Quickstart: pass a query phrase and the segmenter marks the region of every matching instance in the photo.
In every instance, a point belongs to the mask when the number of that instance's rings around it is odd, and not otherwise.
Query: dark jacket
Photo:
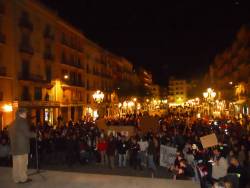
[[[115,155],[116,147],[116,142],[113,138],[111,141],[110,139],[107,145],[107,151],[106,151],[109,156],[114,156]]]
[[[127,148],[128,150],[128,146],[127,142],[123,141],[125,142],[122,141],[119,141],[117,146],[118,154],[122,154],[122,155],[126,154]]]
[[[26,119],[22,118],[17,115],[16,119],[13,122],[10,127],[9,132],[10,136],[11,146],[12,155],[19,155],[28,154],[30,151],[30,138],[34,137],[37,135],[34,133],[30,132],[27,121]]]

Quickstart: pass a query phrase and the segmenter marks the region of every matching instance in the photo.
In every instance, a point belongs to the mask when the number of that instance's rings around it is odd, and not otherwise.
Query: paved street
[[[59,165],[50,165],[42,166],[42,169],[49,170],[57,171],[76,172],[92,174],[96,174],[115,175],[124,176],[143,177],[147,177],[151,178],[151,171],[147,169],[140,170],[138,169],[136,170],[130,167],[123,168],[119,168],[117,167],[111,170],[108,166],[99,164],[90,164],[82,165],[77,163],[71,167],[69,167],[66,165],[61,164]],[[154,177],[159,178],[169,179],[173,178],[171,173],[167,171],[167,169],[162,167],[158,167]]]
[[[11,168],[4,168],[0,167],[0,176],[1,188],[16,188],[14,187],[31,188],[33,187],[38,188],[82,188],[110,188],[111,186],[117,188],[146,188],[144,187],[151,188],[180,188],[184,187],[193,188],[198,188],[199,186],[191,181],[185,181],[181,180],[173,181],[175,180],[145,178],[137,177],[120,176],[114,175],[101,175],[81,173],[72,172],[50,171],[43,172],[42,174],[45,178],[45,181],[41,176],[37,175],[32,176],[33,182],[26,184],[16,184],[12,183],[11,178]],[[31,169],[29,172],[30,173],[34,172]]]

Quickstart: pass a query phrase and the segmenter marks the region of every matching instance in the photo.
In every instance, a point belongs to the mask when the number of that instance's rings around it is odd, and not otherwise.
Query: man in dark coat
[[[114,135],[110,135],[107,146],[107,152],[109,164],[110,168],[114,168],[114,161],[116,149],[116,141],[113,136]]]
[[[11,148],[13,159],[13,179],[15,183],[24,183],[29,182],[32,180],[28,178],[27,174],[28,158],[28,154],[30,151],[30,138],[35,137],[37,137],[35,133],[30,132],[28,125],[27,118],[27,110],[23,108],[19,108],[16,113],[16,118],[12,123],[9,131],[11,144]]]

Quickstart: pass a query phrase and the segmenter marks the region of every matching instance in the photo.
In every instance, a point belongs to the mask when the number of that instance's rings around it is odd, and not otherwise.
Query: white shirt
[[[218,179],[223,177],[227,175],[228,164],[226,159],[223,157],[221,157],[217,163],[215,161],[215,163],[212,167],[212,176],[214,179]]]

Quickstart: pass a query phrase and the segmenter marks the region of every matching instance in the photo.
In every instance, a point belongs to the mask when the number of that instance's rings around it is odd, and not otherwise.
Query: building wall
[[[185,102],[187,99],[187,84],[186,80],[180,80],[174,79],[170,79],[169,84],[169,100],[170,102],[181,103]]]
[[[17,107],[28,107],[33,122],[37,121],[42,123],[49,120],[52,123],[57,123],[57,116],[62,116],[66,122],[71,119],[75,121],[85,116],[88,108],[97,109],[98,105],[94,101],[92,95],[97,90],[101,90],[105,93],[104,108],[108,108],[111,98],[111,94],[114,90],[114,84],[117,79],[135,81],[136,77],[133,71],[133,67],[132,63],[125,59],[115,55],[105,50],[85,37],[82,33],[41,4],[34,0],[1,0],[0,3],[0,101],[0,126],[9,124],[13,120],[15,111]],[[14,108],[11,113],[4,112],[2,107],[6,104],[11,104]]]

